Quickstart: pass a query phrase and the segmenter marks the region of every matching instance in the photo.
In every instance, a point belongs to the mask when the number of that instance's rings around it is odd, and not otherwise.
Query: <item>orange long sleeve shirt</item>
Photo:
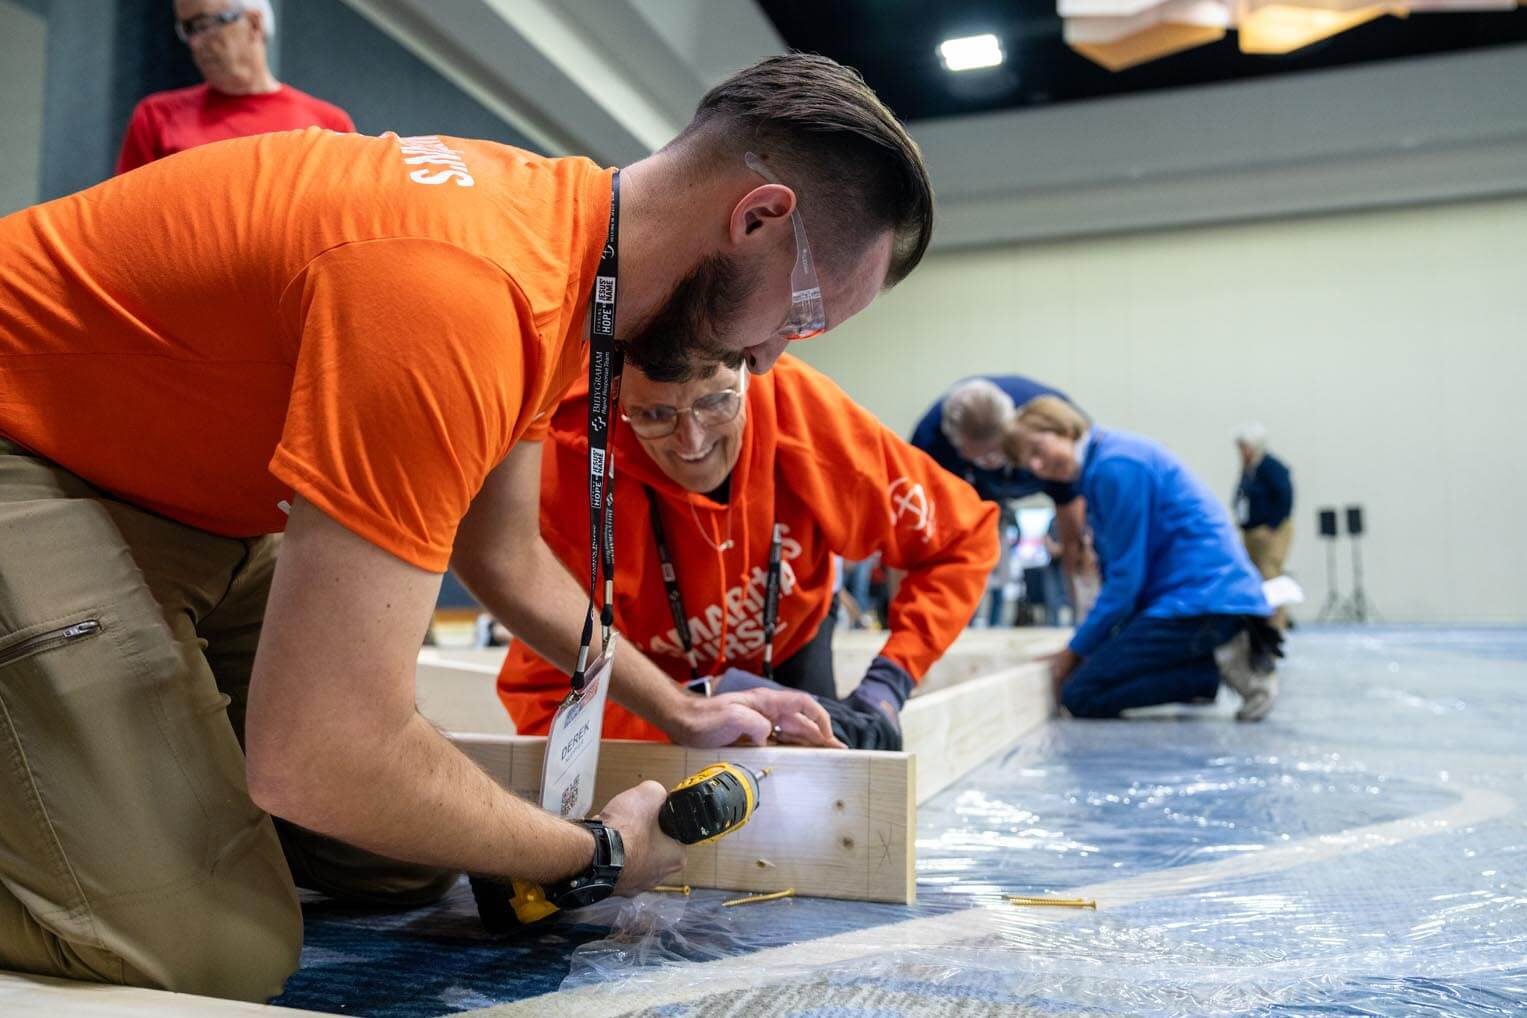
[[[995,506],[881,424],[825,376],[789,355],[769,374],[748,380],[746,423],[727,505],[679,487],[650,459],[627,426],[616,428],[616,627],[678,682],[689,679],[688,661],[668,606],[644,488],[656,492],[701,672],[712,675],[733,666],[759,673],[764,645],[762,611],[772,525],[783,525],[782,570],[775,662],[788,659],[815,635],[833,600],[832,554],[859,560],[881,552],[884,564],[907,572],[889,612],[889,636],[882,653],[918,680],[966,626],[984,593],[987,575],[997,559]],[[552,417],[551,434],[543,449],[541,529],[552,551],[578,576],[586,574],[588,561],[586,390],[577,383]],[[568,677],[518,641],[511,648],[499,677],[499,694],[521,734],[543,734],[567,689]],[[613,703],[607,709],[604,733],[609,738],[665,739],[658,728]]]

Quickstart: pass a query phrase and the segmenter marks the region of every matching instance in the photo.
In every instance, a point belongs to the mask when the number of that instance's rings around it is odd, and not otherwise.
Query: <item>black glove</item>
[[[903,745],[899,722],[899,709],[912,687],[912,679],[907,673],[888,659],[879,656],[872,663],[860,685],[844,701],[826,697],[816,697],[830,717],[834,735],[850,748],[901,751]]]
[[[841,701],[826,697],[816,697],[830,717],[833,735],[851,749],[889,750],[898,751],[903,747],[900,730],[886,714],[875,708],[849,700]]]
[[[888,716],[899,732],[899,711],[904,705],[914,685],[912,677],[896,663],[882,656],[877,656],[872,662],[858,687],[846,699],[857,706],[877,709]]]

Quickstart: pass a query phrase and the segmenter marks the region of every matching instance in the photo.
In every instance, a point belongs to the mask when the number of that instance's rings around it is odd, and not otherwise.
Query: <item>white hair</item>
[[[262,34],[268,40],[275,35],[275,15],[271,0],[237,0],[234,9],[244,12],[257,12],[261,14]]]
[[[273,37],[275,33],[275,17],[271,0],[240,0],[240,6],[245,11],[254,11],[261,14],[262,31],[267,40]]]
[[[1267,435],[1265,427],[1261,423],[1252,422],[1242,426],[1235,431],[1234,438],[1237,443],[1244,446],[1257,455],[1264,453],[1266,447]]]
[[[993,382],[983,378],[975,378],[959,383],[950,390],[943,401],[941,429],[947,438],[956,443],[987,443],[1000,438],[1004,428],[1015,412],[1014,403],[1010,396]]]

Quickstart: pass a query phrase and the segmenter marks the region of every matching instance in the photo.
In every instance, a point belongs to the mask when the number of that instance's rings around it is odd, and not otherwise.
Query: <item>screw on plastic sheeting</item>
[[[693,888],[689,885],[686,884],[682,885],[656,885],[650,890],[660,893],[666,893],[679,894],[687,897],[691,895]]]
[[[1096,901],[1091,899],[1072,899],[1016,896],[1008,895],[1007,899],[1012,905],[1019,906],[1058,907],[1096,910],[1097,906]]]
[[[731,900],[723,902],[723,907],[729,907],[773,901],[793,897],[796,890],[792,887],[781,891],[767,894],[759,894]]]
[[[760,869],[766,869],[771,868],[775,865],[770,861],[763,858],[756,859],[755,865]]]

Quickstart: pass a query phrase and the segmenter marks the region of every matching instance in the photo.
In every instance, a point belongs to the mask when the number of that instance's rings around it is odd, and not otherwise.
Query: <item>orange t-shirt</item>
[[[364,137],[310,129],[215,143],[180,153],[71,196],[0,219],[0,433],[127,502],[204,530],[238,538],[281,531],[294,491],[355,533],[421,569],[444,571],[458,525],[487,475],[519,440],[544,435],[547,415],[580,367],[585,306],[608,224],[611,172],[582,159],[549,159],[501,144],[444,137]]]
[[[613,439],[616,467],[616,628],[677,682],[689,679],[688,664],[667,601],[644,487],[656,493],[701,673],[713,675],[733,666],[760,673],[763,649],[762,611],[771,528],[777,520],[784,530],[775,662],[786,661],[815,635],[833,600],[833,553],[859,560],[879,551],[887,565],[907,572],[888,613],[889,636],[881,652],[918,680],[967,625],[985,592],[986,579],[998,556],[995,504],[983,502],[970,486],[893,433],[822,374],[787,354],[768,375],[749,379],[746,420],[727,505],[679,487],[653,462],[627,426],[618,424]],[[576,384],[552,417],[551,439],[543,446],[541,531],[551,550],[577,576],[587,576],[589,545],[587,486],[586,388]],[[543,734],[568,687],[567,675],[515,640],[498,679],[499,695],[522,734]],[[606,708],[605,737],[663,740],[660,729],[613,703]]]

